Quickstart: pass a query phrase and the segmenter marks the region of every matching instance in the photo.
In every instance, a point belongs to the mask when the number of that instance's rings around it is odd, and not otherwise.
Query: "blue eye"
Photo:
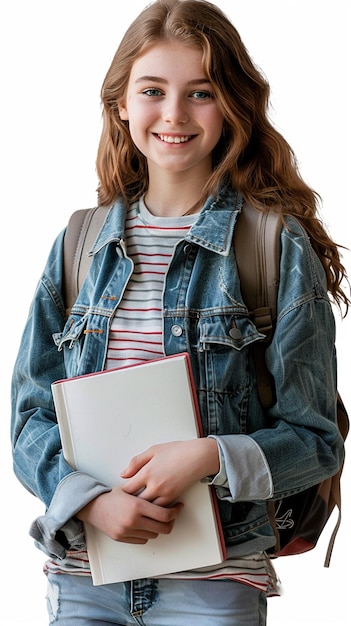
[[[159,89],[155,88],[149,88],[145,90],[144,89],[143,94],[144,94],[151,97],[156,97],[162,95],[162,93]]]
[[[194,93],[193,91],[192,97],[194,97],[196,99],[202,100],[206,99],[213,98],[213,96],[211,93],[204,91],[195,91]]]

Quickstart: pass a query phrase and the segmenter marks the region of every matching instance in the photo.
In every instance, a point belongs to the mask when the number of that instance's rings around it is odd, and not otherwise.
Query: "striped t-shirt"
[[[125,236],[128,255],[135,266],[111,325],[105,369],[117,368],[141,363],[164,356],[162,330],[162,303],[164,280],[176,244],[184,238],[190,227],[197,219],[197,214],[173,218],[156,217],[149,212],[142,199],[132,205],[127,214]],[[279,595],[279,582],[269,558],[263,552],[238,559],[229,558],[220,565],[191,571],[165,575],[164,578],[187,579],[229,579],[249,585],[267,593],[267,595]],[[68,551],[65,560],[48,560],[44,569],[53,573],[69,573],[79,575],[90,575],[89,559],[86,551]]]
[[[184,238],[192,223],[196,221],[197,215],[174,218],[155,217],[147,209],[145,203],[141,200],[132,205],[127,214],[125,236],[128,255],[133,261],[134,269],[117,310],[110,329],[107,358],[105,368],[110,369],[144,362],[164,356],[162,332],[162,301],[164,280],[176,243]]]

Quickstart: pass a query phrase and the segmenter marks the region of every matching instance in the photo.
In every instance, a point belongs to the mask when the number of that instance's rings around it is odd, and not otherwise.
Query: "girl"
[[[129,27],[116,53],[102,87],[104,125],[97,158],[99,204],[111,207],[94,247],[92,265],[67,321],[64,316],[62,257],[64,232],[57,237],[35,295],[14,371],[12,432],[14,467],[19,480],[45,504],[46,513],[32,524],[31,534],[47,555],[49,621],[64,626],[112,623],[157,626],[256,626],[266,624],[266,597],[279,592],[267,552],[274,550],[275,538],[267,512],[268,502],[319,482],[337,471],[343,460],[343,442],[336,424],[336,371],[333,318],[328,293],[340,305],[350,303],[340,285],[345,273],[337,248],[318,219],[316,194],[300,178],[291,148],[268,120],[269,87],[251,60],[235,28],[217,7],[202,0],[155,0]],[[63,457],[50,386],[54,380],[131,364],[184,351],[189,353],[196,383],[205,437],[192,441],[156,445],[134,457],[125,470],[123,487],[110,488],[93,477],[72,470]],[[179,513],[183,491],[198,480],[207,480],[216,490],[227,549],[227,561],[214,568],[96,587],[92,585],[82,522],[89,522],[117,541],[139,545],[171,531]],[[276,399],[270,410],[263,410],[258,397],[252,346],[261,339],[242,300],[232,241],[237,216],[245,200],[262,211],[280,211],[283,221],[277,327],[265,358],[275,384]]]

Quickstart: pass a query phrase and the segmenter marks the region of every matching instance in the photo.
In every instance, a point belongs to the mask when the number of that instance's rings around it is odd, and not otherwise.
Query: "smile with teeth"
[[[159,134],[157,134],[157,137],[162,141],[168,143],[177,143],[175,144],[183,143],[187,142],[193,138],[193,135],[174,136]]]

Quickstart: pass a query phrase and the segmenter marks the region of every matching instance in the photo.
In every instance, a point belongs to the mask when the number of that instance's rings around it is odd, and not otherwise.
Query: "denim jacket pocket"
[[[262,340],[266,337],[259,332],[251,320],[245,316],[234,315],[232,316],[215,316],[212,318],[203,320],[200,324],[200,347],[204,350],[218,346],[234,348],[236,351],[240,351],[245,347],[256,341]]]
[[[198,329],[199,335],[199,349],[197,362],[199,381],[199,399],[205,434],[238,434],[247,432],[247,421],[248,405],[254,378],[254,365],[252,355],[251,345],[263,338],[255,326],[247,316],[232,314],[230,315],[217,315],[200,320]]]

